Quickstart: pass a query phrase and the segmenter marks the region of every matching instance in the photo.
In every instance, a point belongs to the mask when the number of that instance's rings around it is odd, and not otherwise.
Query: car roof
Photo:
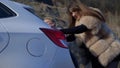
[[[50,28],[47,24],[43,22],[43,20],[39,18],[24,8],[25,7],[29,7],[30,9],[30,7],[23,4],[18,3],[8,0],[0,0],[0,2],[9,8],[14,12],[16,13],[16,16],[14,17],[6,18],[2,19],[4,18],[0,19],[0,23],[6,24],[5,25],[6,27],[10,27],[8,26],[12,24],[10,23],[13,23],[17,25],[21,25],[23,27],[27,27],[24,25],[28,25],[27,28],[31,29],[31,25],[33,28],[41,28],[39,27],[44,28]],[[14,29],[10,28],[8,28],[12,30]],[[17,28],[19,27],[21,26],[17,26]]]
[[[16,13],[16,16],[11,18],[11,19],[15,19],[22,20],[20,19],[27,21],[34,21],[43,22],[43,20],[33,14],[24,8],[33,8],[27,5],[16,2],[9,0],[0,0],[0,2],[6,6],[14,12]],[[8,20],[10,20],[9,18]]]

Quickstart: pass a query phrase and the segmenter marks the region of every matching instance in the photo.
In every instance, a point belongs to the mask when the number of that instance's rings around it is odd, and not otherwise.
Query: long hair
[[[73,21],[70,21],[70,26],[69,27],[75,26],[75,19],[72,17],[71,12],[76,12],[77,10],[78,14],[79,12],[81,16],[93,16],[104,22],[105,22],[105,19],[102,13],[99,9],[91,8],[81,3],[79,5],[75,4],[69,5],[68,8],[68,12],[71,19],[69,19]]]

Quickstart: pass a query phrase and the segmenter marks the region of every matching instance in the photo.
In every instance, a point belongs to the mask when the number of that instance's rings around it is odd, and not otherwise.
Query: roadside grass
[[[120,38],[120,15],[117,14],[117,13],[113,15],[114,14],[108,13],[107,16],[107,20],[106,18],[107,22],[106,22],[115,34]]]

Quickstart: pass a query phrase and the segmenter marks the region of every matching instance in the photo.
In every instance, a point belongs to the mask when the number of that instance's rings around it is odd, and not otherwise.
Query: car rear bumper
[[[50,68],[75,68],[71,57],[68,49],[60,48],[56,50],[56,53],[53,59],[52,58],[52,63],[49,65],[51,65]]]

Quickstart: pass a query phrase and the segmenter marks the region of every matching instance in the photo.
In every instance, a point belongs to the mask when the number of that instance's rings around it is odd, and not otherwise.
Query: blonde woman
[[[56,28],[56,24],[53,19],[52,17],[45,17],[44,20],[45,24],[46,23],[53,28]]]
[[[91,8],[83,4],[78,5],[77,4],[69,6],[68,11],[70,15],[71,21],[71,23],[70,28],[66,29],[61,29],[61,31],[65,34],[70,34],[72,35],[68,38],[66,39],[71,41],[75,40],[75,38],[81,42],[81,41],[83,42],[81,46],[79,47],[82,48],[85,50],[83,57],[86,58],[87,61],[84,63],[82,64],[86,65],[90,60],[92,63],[92,67],[95,68],[117,68],[118,60],[119,59],[117,59],[120,53],[120,43],[118,39],[106,24],[105,18],[104,17],[101,11],[98,9]]]

